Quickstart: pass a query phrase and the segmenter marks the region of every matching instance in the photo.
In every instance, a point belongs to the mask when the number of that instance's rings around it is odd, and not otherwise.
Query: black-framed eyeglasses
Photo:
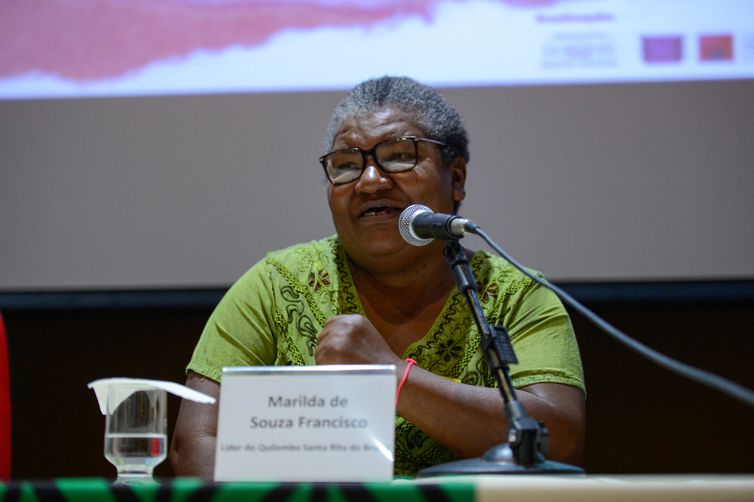
[[[378,167],[386,173],[395,173],[408,171],[414,168],[418,162],[418,142],[426,142],[442,146],[447,146],[443,142],[432,139],[414,136],[402,136],[388,139],[377,144],[371,150],[363,150],[356,147],[336,150],[322,156],[318,159],[322,165],[329,180],[334,185],[339,185],[349,183],[359,179],[367,163],[367,156],[371,155]]]

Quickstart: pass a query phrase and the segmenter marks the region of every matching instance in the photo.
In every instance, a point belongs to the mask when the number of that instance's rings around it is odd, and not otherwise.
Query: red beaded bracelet
[[[412,366],[418,364],[413,358],[408,358],[404,360],[407,364],[404,373],[398,385],[396,393],[396,408],[397,406],[399,397],[402,389],[408,378]]]

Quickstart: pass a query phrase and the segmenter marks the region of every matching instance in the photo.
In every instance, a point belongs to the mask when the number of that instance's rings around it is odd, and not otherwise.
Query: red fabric
[[[10,390],[10,381],[7,346],[4,323],[0,315],[0,480],[9,480],[11,472],[11,413]]]

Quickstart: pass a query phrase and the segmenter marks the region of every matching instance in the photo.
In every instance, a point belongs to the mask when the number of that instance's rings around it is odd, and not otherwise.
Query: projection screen
[[[461,214],[473,219],[521,261],[558,281],[754,279],[754,6],[748,1],[487,0],[387,1],[250,1],[167,0],[163,1],[78,1],[0,3],[0,229],[0,291],[226,286],[269,250],[333,233],[319,157],[330,111],[352,84],[382,74],[407,75],[439,88],[464,116],[471,140],[468,190]],[[469,237],[464,244],[477,249],[484,246]]]

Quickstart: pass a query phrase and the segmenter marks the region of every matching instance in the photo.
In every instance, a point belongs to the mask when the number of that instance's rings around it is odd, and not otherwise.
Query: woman
[[[403,209],[418,202],[440,213],[453,213],[464,198],[469,143],[460,116],[437,92],[408,78],[385,77],[360,83],[335,109],[328,132],[328,152],[320,160],[328,177],[327,196],[337,236],[273,252],[249,270],[227,293],[209,320],[188,367],[187,385],[217,397],[222,366],[330,364],[394,364],[402,377],[411,357],[419,364],[411,369],[397,405],[395,455],[395,474],[410,475],[425,467],[455,459],[480,456],[490,447],[505,441],[506,424],[502,414],[502,399],[484,363],[476,327],[463,298],[456,291],[453,276],[442,254],[442,241],[422,247],[407,245],[398,232],[398,218]],[[568,315],[555,296],[514,269],[510,264],[485,252],[467,252],[489,323],[507,327],[520,363],[511,367],[511,376],[520,400],[532,416],[546,424],[550,432],[550,459],[578,464],[584,437],[584,383],[578,350]],[[182,402],[170,456],[176,474],[212,477],[217,415],[216,407]]]

